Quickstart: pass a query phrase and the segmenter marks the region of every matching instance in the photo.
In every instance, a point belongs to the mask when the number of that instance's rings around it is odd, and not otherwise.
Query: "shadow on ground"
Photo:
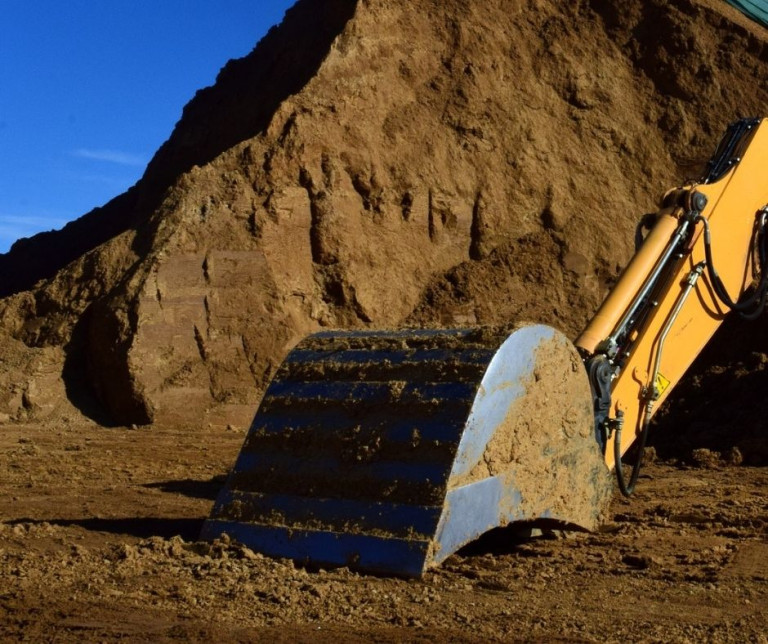
[[[193,498],[215,500],[219,492],[226,482],[226,475],[217,475],[208,480],[202,480],[188,479],[164,481],[149,484],[145,484],[144,487],[154,489],[158,489],[164,492],[178,494]]]
[[[79,527],[89,531],[131,536],[143,539],[155,537],[169,538],[175,536],[179,536],[186,541],[194,541],[198,539],[205,518],[178,518],[172,519],[151,517],[145,518],[130,517],[107,519],[98,518],[80,519],[28,519],[22,518],[7,522],[7,525],[31,524],[36,525],[46,524],[63,527]]]

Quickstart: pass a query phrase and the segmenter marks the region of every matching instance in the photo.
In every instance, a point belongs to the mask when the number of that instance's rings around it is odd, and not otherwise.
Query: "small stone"
[[[72,555],[78,558],[84,557],[88,552],[86,548],[78,544],[73,544],[71,547],[71,551]]]
[[[179,557],[183,555],[185,551],[183,541],[180,539],[171,539],[168,548],[168,555],[175,557]]]
[[[743,462],[743,456],[739,448],[733,445],[728,452],[726,458],[727,462],[732,465],[741,465]]]
[[[649,556],[643,555],[627,554],[622,557],[622,563],[630,567],[640,570],[644,570],[650,568],[655,562],[653,558]]]
[[[694,464],[700,467],[707,468],[717,468],[720,463],[720,453],[704,448],[693,449],[691,453],[691,458]]]

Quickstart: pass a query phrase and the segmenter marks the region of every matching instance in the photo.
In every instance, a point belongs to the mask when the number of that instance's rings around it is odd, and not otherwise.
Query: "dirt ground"
[[[268,560],[234,543],[198,543],[195,538],[244,437],[243,431],[196,428],[105,428],[86,421],[55,425],[5,425],[0,436],[0,639],[7,641],[364,641],[675,641],[766,642],[768,629],[768,470],[701,459],[699,468],[660,462],[648,464],[632,501],[615,496],[609,523],[596,534],[545,535],[525,541],[501,530],[453,557],[419,581],[383,578],[339,570],[308,570],[287,561]]]

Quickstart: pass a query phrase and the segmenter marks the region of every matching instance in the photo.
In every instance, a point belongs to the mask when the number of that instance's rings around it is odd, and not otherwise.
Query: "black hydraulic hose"
[[[640,472],[642,464],[644,450],[649,432],[650,418],[650,410],[649,406],[646,410],[645,416],[637,445],[637,457],[628,484],[626,481],[623,470],[621,448],[621,425],[617,426],[614,436],[614,449],[615,471],[618,485],[621,492],[626,498],[633,494]]]
[[[705,268],[705,263],[701,262],[689,273],[685,281],[685,285],[659,334],[657,340],[658,344],[656,353],[653,363],[653,371],[643,395],[646,401],[645,408],[637,450],[637,458],[628,485],[625,479],[621,459],[621,431],[623,423],[623,414],[616,426],[616,434],[614,440],[614,456],[617,481],[622,494],[629,496],[633,493],[640,471],[654,405],[661,393],[658,389],[656,383],[658,377],[662,354],[669,331],[677,319],[679,314]]]
[[[718,145],[714,155],[708,164],[708,172],[702,182],[709,184],[717,181],[731,168],[741,160],[739,155],[743,149],[742,144],[747,133],[760,123],[760,118],[744,118],[730,124]]]
[[[637,252],[645,241],[644,231],[650,231],[655,223],[657,217],[657,213],[650,213],[643,216],[636,226],[635,235],[635,251]]]
[[[760,317],[765,309],[766,303],[768,300],[768,293],[763,293],[763,295],[755,310],[750,313],[739,312],[740,317],[748,321],[753,321]]]
[[[750,296],[743,300],[734,302],[728,293],[713,263],[711,245],[711,233],[708,220],[703,217],[697,217],[697,221],[701,221],[704,226],[704,232],[705,252],[708,275],[714,291],[721,302],[731,310],[738,312],[744,319],[753,320],[760,316],[765,307],[768,296],[768,235],[766,235],[766,220],[768,213],[763,209],[758,226],[756,244],[758,256],[758,262],[760,274],[760,281]]]

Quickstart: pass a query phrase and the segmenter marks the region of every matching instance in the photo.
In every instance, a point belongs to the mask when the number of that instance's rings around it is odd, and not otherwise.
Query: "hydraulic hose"
[[[689,274],[685,281],[685,285],[675,305],[665,323],[658,337],[658,346],[653,363],[653,369],[643,394],[646,401],[645,409],[639,438],[637,459],[628,484],[625,479],[621,459],[621,436],[622,422],[618,423],[614,440],[614,454],[616,477],[620,490],[624,496],[630,496],[633,492],[641,469],[643,454],[647,439],[654,405],[660,395],[656,382],[660,372],[661,359],[668,334],[678,317],[683,306],[705,269],[705,263],[699,263]]]
[[[643,455],[649,431],[650,420],[653,406],[653,401],[648,401],[639,438],[637,445],[637,457],[628,484],[624,475],[623,466],[621,459],[621,425],[617,426],[614,437],[614,449],[615,471],[618,486],[622,494],[626,497],[631,496],[634,491],[641,469]]]
[[[759,213],[757,224],[755,244],[757,251],[760,276],[758,284],[751,295],[740,301],[734,301],[728,293],[713,263],[711,233],[709,222],[703,216],[698,216],[696,221],[702,221],[704,228],[704,242],[707,272],[714,291],[718,298],[727,308],[740,314],[744,319],[753,320],[760,316],[763,311],[768,300],[768,236],[766,232],[768,217],[768,207],[764,207]]]

